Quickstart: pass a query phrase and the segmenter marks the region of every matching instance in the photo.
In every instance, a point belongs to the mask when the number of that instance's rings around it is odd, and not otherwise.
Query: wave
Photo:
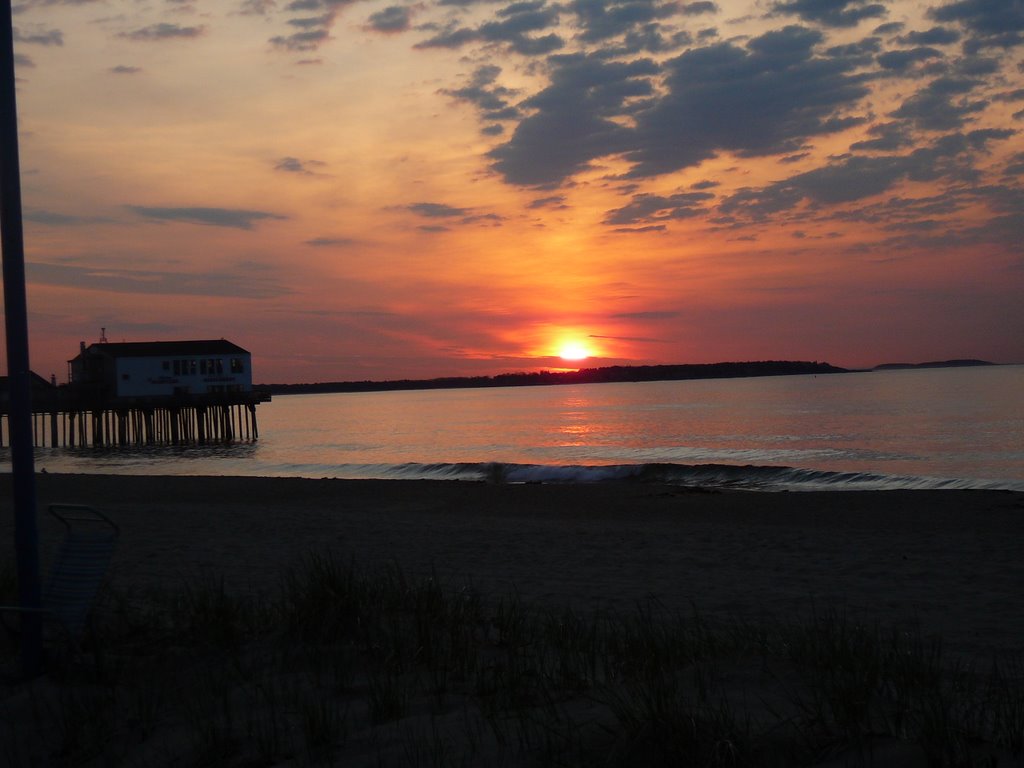
[[[690,465],[667,463],[600,465],[553,465],[480,462],[476,463],[409,463],[390,465],[347,465],[335,468],[339,476],[368,478],[465,480],[501,483],[592,483],[623,482],[747,490],[816,490],[983,489],[1024,491],[1024,481],[1008,481],[887,475],[864,472],[842,472],[804,469],[781,466],[706,464]]]

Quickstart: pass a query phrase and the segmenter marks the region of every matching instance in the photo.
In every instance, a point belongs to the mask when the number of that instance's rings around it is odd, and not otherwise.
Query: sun
[[[561,344],[558,350],[558,356],[562,359],[568,361],[578,361],[586,359],[591,355],[590,351],[583,343],[576,341],[568,341]]]

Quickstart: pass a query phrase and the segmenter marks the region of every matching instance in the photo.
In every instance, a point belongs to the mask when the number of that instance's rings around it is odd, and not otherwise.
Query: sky
[[[414,378],[599,366],[756,360],[810,360],[850,367],[971,357],[1024,364],[1024,0],[411,0],[14,0],[14,22],[32,369],[63,382],[80,341],[130,341],[227,338],[253,352],[254,380],[265,383]]]

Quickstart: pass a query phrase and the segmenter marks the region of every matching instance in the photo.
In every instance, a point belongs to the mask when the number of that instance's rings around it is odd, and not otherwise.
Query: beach
[[[29,682],[6,676],[0,688],[0,752],[10,765],[508,765],[604,765],[895,766],[1019,764],[1024,571],[1018,548],[1024,529],[1024,494],[1006,491],[758,492],[632,483],[558,484],[175,476],[129,476],[39,473],[37,491],[44,568],[60,536],[61,526],[44,511],[50,503],[87,503],[107,513],[121,528],[118,550],[83,650],[59,651],[46,674]],[[0,535],[7,544],[0,567],[11,594],[13,515],[3,516]],[[4,476],[0,492],[10,499],[10,476]]]
[[[671,611],[697,612],[714,619],[785,620],[834,607],[885,625],[910,626],[941,637],[948,651],[973,655],[1020,650],[1024,633],[1024,560],[1019,554],[1024,534],[1024,494],[1000,491],[744,492],[636,484],[501,484],[443,481],[361,481],[270,478],[112,476],[39,474],[37,486],[43,564],[61,529],[44,511],[50,502],[86,503],[109,513],[122,529],[111,577],[112,588],[128,591],[218,579],[235,592],[270,593],[279,588],[282,574],[311,554],[328,554],[371,570],[393,564],[411,577],[436,576],[454,589],[468,584],[485,595],[517,594],[525,601],[558,608],[628,611],[649,600]],[[12,558],[13,515],[0,519],[4,559]],[[10,499],[10,476],[0,477],[0,494]]]

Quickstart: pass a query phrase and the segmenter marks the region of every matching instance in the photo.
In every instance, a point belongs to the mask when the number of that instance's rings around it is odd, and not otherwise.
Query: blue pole
[[[41,594],[37,521],[27,309],[14,64],[12,8],[11,0],[0,0],[0,87],[0,242],[2,246],[2,269],[10,402],[9,412],[13,502],[15,521],[15,543],[20,605],[27,610],[22,621],[22,664],[24,673],[32,677],[42,669],[42,641]]]

